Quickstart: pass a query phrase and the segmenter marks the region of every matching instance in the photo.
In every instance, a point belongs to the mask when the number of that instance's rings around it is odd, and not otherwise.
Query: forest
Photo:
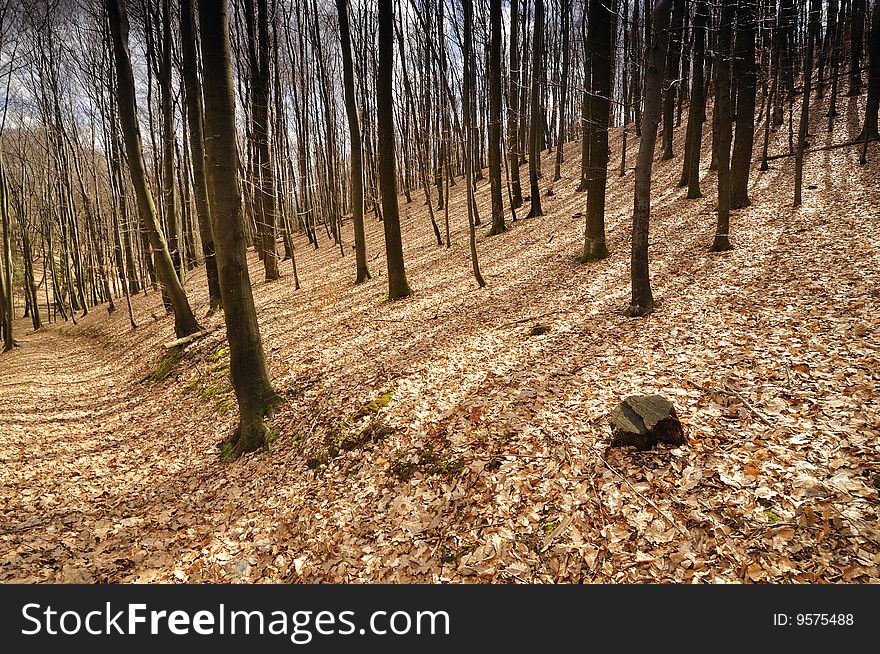
[[[877,583],[880,575],[880,316],[880,1],[870,0],[0,0],[0,559],[0,583],[318,583]]]

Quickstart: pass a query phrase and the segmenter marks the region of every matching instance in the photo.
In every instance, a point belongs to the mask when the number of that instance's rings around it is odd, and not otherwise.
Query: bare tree
[[[212,223],[217,245],[217,260],[230,356],[230,372],[240,412],[239,427],[221,452],[225,458],[233,458],[265,446],[268,432],[263,420],[281,400],[270,383],[258,324],[249,274],[244,240],[235,123],[235,110],[226,0],[199,0],[203,70],[206,156]]]
[[[189,128],[189,142],[193,180],[193,192],[208,285],[210,306],[213,311],[220,307],[221,298],[215,251],[214,237],[211,223],[204,158],[203,131],[203,105],[199,81],[194,24],[193,0],[180,0],[180,29],[181,33],[183,78],[187,120]]]
[[[660,122],[662,86],[665,78],[665,59],[670,18],[670,0],[657,0],[654,5],[652,20],[652,30],[645,74],[644,107],[641,122],[641,138],[636,162],[632,235],[631,272],[631,302],[626,314],[632,317],[642,316],[653,310],[654,302],[650,284],[648,252],[648,242],[652,167],[658,128]]]
[[[535,0],[535,8],[532,49],[530,108],[529,149],[529,169],[531,204],[527,217],[543,216],[539,184],[540,156],[541,150],[540,146],[543,129],[543,114],[540,101],[541,85],[544,71],[543,66],[544,32],[544,0]]]
[[[501,170],[503,155],[501,151],[502,131],[502,86],[501,55],[502,19],[501,0],[490,0],[489,7],[490,36],[489,55],[489,106],[488,151],[489,177],[491,188],[491,224],[490,235],[496,235],[506,231],[502,193]]]
[[[119,119],[122,130],[132,183],[136,192],[138,208],[147,231],[151,247],[155,255],[156,269],[160,280],[173,308],[175,319],[175,331],[178,338],[201,331],[201,327],[196,320],[176,272],[159,222],[155,204],[147,180],[135,100],[135,89],[128,46],[128,20],[121,0],[105,0],[108,14],[116,64],[117,96],[119,111]]]
[[[377,106],[382,107],[377,118],[379,145],[379,176],[388,272],[388,298],[393,300],[408,296],[412,293],[407,280],[403,255],[398,202],[395,135],[393,114],[394,98],[393,80],[394,70],[394,19],[393,0],[378,0],[378,23],[379,57],[376,85]]]
[[[351,186],[351,195],[356,255],[356,284],[362,283],[371,278],[367,263],[364,223],[364,184],[363,151],[359,116],[356,103],[350,30],[349,25],[347,0],[336,0],[343,65],[343,89],[350,136]]]

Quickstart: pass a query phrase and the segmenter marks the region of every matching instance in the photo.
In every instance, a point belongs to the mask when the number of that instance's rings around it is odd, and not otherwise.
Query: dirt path
[[[169,574],[183,522],[173,516],[191,506],[187,489],[200,485],[202,470],[181,444],[161,437],[181,427],[180,417],[186,411],[170,411],[135,379],[127,357],[108,349],[92,335],[75,335],[77,328],[51,326],[22,338],[21,346],[0,360],[0,544],[0,580],[85,582],[129,579],[151,580],[157,569]],[[188,538],[186,548],[196,545]]]

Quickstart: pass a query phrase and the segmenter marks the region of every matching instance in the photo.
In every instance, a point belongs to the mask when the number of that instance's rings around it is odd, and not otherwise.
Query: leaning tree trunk
[[[665,61],[670,15],[670,0],[656,0],[653,11],[653,25],[645,75],[644,106],[641,122],[641,138],[636,162],[632,234],[631,279],[632,290],[631,303],[626,313],[632,317],[644,315],[653,310],[654,302],[650,285],[648,251],[648,241],[652,166],[661,111],[661,98],[665,72]]]
[[[268,432],[263,419],[281,400],[272,388],[269,378],[255,308],[246,255],[244,226],[241,214],[240,182],[238,177],[235,109],[226,0],[199,0],[204,93],[206,158],[212,222],[217,245],[217,258],[224,314],[230,353],[230,368],[232,381],[240,411],[240,425],[222,452],[225,459],[233,458],[266,445]]]
[[[138,207],[143,221],[147,229],[150,246],[154,253],[157,273],[172,306],[175,318],[175,333],[179,338],[202,330],[196,320],[175,270],[159,220],[151,192],[148,186],[136,108],[134,83],[128,46],[128,20],[121,0],[105,0],[109,18],[116,65],[117,94],[119,110],[119,119],[122,130],[132,182],[136,193]]]
[[[378,72],[376,81],[377,105],[382,110],[378,112],[377,125],[379,144],[379,177],[388,273],[388,296],[390,301],[405,297],[412,293],[407,280],[404,263],[399,213],[395,153],[395,134],[393,114],[394,91],[393,86],[394,56],[394,36],[393,25],[394,19],[393,0],[379,0],[378,6],[379,50]]]

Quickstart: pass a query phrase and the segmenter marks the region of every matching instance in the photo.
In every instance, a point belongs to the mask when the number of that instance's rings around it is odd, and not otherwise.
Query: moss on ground
[[[316,469],[328,463],[335,458],[342,452],[363,448],[372,442],[381,441],[391,434],[392,430],[377,419],[377,414],[390,403],[394,396],[394,392],[388,392],[366,403],[347,420],[339,420],[331,424],[327,430],[322,444],[313,455],[307,461],[307,466],[311,469]],[[371,418],[364,428],[352,428],[353,424],[367,417]]]
[[[163,381],[173,375],[179,374],[176,370],[177,365],[184,357],[184,350],[180,347],[175,347],[168,350],[156,370],[147,377],[152,381],[157,382]]]
[[[382,441],[394,432],[390,428],[376,421],[372,421],[367,426],[360,430],[348,430],[344,423],[336,423],[329,428],[325,435],[323,444],[312,457],[307,460],[307,466],[312,469],[316,469],[328,463],[342,452],[363,448],[372,442]]]
[[[220,347],[207,359],[214,363],[205,375],[201,375],[187,384],[184,390],[206,400],[214,400],[214,411],[220,416],[226,415],[233,408],[234,404],[231,393],[230,365],[228,359],[228,348]]]
[[[357,413],[353,417],[354,420],[364,417],[377,414],[382,409],[388,406],[388,405],[394,396],[394,392],[388,392],[369,402],[365,403]]]
[[[224,358],[228,356],[229,352],[229,348],[225,346],[221,346],[211,355],[210,359],[214,362],[217,362]]]
[[[402,482],[409,481],[418,470],[428,476],[433,475],[449,478],[457,476],[464,468],[464,463],[462,459],[442,450],[435,450],[431,445],[419,448],[403,448],[398,451],[393,462],[388,471],[389,475]]]

